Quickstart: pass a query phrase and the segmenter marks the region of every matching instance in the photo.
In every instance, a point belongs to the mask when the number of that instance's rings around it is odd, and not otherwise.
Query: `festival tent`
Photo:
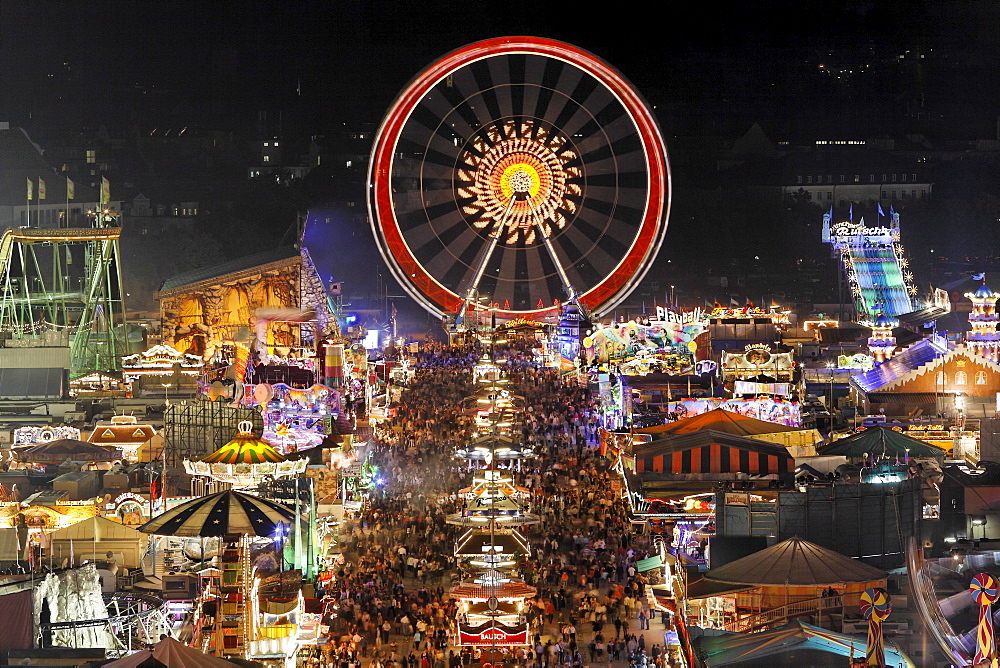
[[[633,447],[636,473],[713,474],[741,472],[756,475],[780,474],[794,471],[795,466],[793,458],[784,447],[759,440],[707,429],[692,433],[670,436]]]
[[[749,417],[733,412],[718,408],[697,415],[661,425],[636,430],[636,433],[649,434],[655,438],[696,432],[704,429],[757,439],[794,449],[793,456],[810,456],[815,454],[814,445],[823,440],[817,429],[804,429]]]
[[[134,668],[138,666],[162,665],[168,668],[233,668],[234,664],[228,660],[204,654],[170,637],[166,637],[161,640],[150,650],[139,651],[112,662],[104,664],[104,668]],[[152,663],[151,659],[160,663]]]
[[[798,428],[744,416],[738,413],[718,408],[687,418],[661,425],[635,430],[639,433],[656,434],[661,436],[691,433],[705,429],[709,429],[719,432],[745,436],[794,431]]]
[[[938,447],[906,435],[889,427],[875,426],[817,449],[820,455],[842,455],[854,460],[860,460],[866,457],[880,459],[886,458],[927,457],[944,457],[947,453]]]
[[[81,462],[110,462],[122,457],[121,452],[116,448],[98,445],[74,439],[65,438],[43,443],[17,453],[20,461],[48,464],[46,463],[62,463],[68,459]]]
[[[148,536],[129,526],[98,516],[94,516],[53,532],[50,537],[53,554],[69,557],[72,551],[77,562],[85,560],[98,561],[104,560],[108,551],[115,554],[118,559],[118,566],[133,568],[139,567],[148,542]]]
[[[789,602],[817,597],[828,587],[833,587],[844,596],[845,607],[857,604],[861,592],[870,587],[885,587],[887,573],[879,569],[793,535],[793,537],[747,556],[709,570],[705,577],[707,581],[730,584],[749,585],[760,588],[760,607],[766,609],[783,605]]]
[[[700,665],[710,668],[734,665],[800,666],[804,664],[816,665],[806,657],[808,651],[822,652],[847,657],[864,657],[867,647],[867,638],[863,636],[853,636],[828,630],[799,621],[794,621],[776,629],[752,634],[729,634],[699,637],[693,641],[694,650]],[[888,638],[885,643],[885,653],[886,665],[915,668],[915,664]],[[841,665],[843,661],[838,661],[829,665]]]

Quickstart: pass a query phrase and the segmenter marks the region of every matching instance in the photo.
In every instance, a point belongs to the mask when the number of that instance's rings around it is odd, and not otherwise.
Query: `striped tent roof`
[[[708,581],[759,586],[828,586],[837,584],[884,581],[888,573],[863,562],[810,542],[797,536],[793,537],[747,556],[709,570],[705,577]]]
[[[269,443],[250,433],[241,432],[230,441],[211,454],[200,460],[209,463],[237,464],[241,463],[254,464],[267,462],[274,463],[286,461],[286,457],[280,453]]]
[[[795,431],[799,428],[749,417],[733,412],[718,408],[697,415],[661,425],[636,430],[637,432],[661,436],[691,433],[705,429],[739,435],[756,435]]]
[[[703,430],[698,432],[667,437],[634,447],[636,473],[734,473],[738,472],[761,475],[790,472],[794,470],[794,460],[785,447],[754,439],[710,430]]]
[[[292,524],[296,517],[294,511],[283,505],[252,495],[229,490],[194,499],[155,517],[137,529],[145,533],[183,537],[213,537],[242,534],[262,536],[272,536],[280,524]]]

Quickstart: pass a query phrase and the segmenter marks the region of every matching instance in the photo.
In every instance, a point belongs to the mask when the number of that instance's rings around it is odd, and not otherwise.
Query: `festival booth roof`
[[[279,525],[290,525],[297,519],[294,510],[275,502],[232,490],[228,490],[214,494],[197,498],[182,504],[148,521],[137,529],[145,533],[183,537],[215,537],[228,535],[247,534],[261,536],[272,536]]]
[[[784,447],[756,439],[705,429],[693,433],[669,436],[633,447],[637,474],[650,473],[743,473],[759,475],[786,473],[795,470],[794,459]]]
[[[214,452],[204,457],[200,461],[208,463],[241,464],[277,463],[286,461],[286,457],[280,453],[269,443],[248,432],[240,432],[233,439]]]
[[[492,552],[497,554],[518,556],[530,553],[530,548],[524,539],[519,539],[511,534],[497,534],[491,535],[486,532],[470,532],[464,540],[459,540],[455,549],[456,556],[466,557],[471,556],[481,556]]]
[[[732,665],[800,666],[809,659],[802,652],[810,650],[846,656],[864,657],[867,649],[867,638],[863,636],[853,636],[813,626],[798,620],[772,630],[753,634],[729,634],[699,637],[692,642],[700,665],[710,668]],[[885,665],[915,667],[911,660],[889,640],[885,640]],[[784,659],[777,655],[788,654]]]
[[[748,417],[719,408],[712,410],[687,418],[661,425],[635,430],[639,433],[654,434],[661,437],[671,435],[685,434],[707,429],[718,432],[743,436],[767,434],[799,430],[798,428]]]
[[[887,579],[887,572],[795,536],[770,547],[724,565],[709,570],[705,577],[709,581],[757,586],[829,586],[846,583],[879,581]]]
[[[910,457],[944,457],[947,453],[942,449],[884,426],[875,426],[817,449],[820,455],[840,455],[858,459],[865,457],[866,453],[870,457],[907,457],[907,450]]]
[[[18,453],[18,457],[22,461],[40,463],[61,463],[67,460],[86,462],[108,462],[122,458],[121,452],[115,448],[98,445],[74,439],[64,438],[40,444]]]
[[[204,654],[170,637],[166,637],[153,646],[152,650],[143,650],[132,654],[110,663],[104,664],[104,668],[134,668],[138,666],[157,665],[153,663],[145,663],[151,659],[168,668],[233,668],[234,664],[228,660]]]

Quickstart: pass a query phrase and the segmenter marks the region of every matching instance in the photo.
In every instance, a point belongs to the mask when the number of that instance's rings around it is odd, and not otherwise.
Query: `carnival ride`
[[[0,238],[0,331],[17,340],[39,340],[45,330],[63,330],[71,336],[71,377],[75,378],[92,371],[118,373],[121,369],[121,355],[128,353],[119,254],[120,221],[117,212],[99,211],[93,215],[93,227],[44,229],[22,228],[6,230]]]
[[[156,642],[171,626],[166,616],[165,602],[156,596],[134,592],[118,592],[103,595],[108,612],[105,618],[48,623],[39,625],[38,638],[58,638],[74,647],[73,640],[79,637],[81,631],[89,631],[93,634],[102,635],[107,639],[106,658],[117,658],[130,654]]]
[[[916,291],[900,241],[899,214],[893,211],[889,215],[889,226],[866,227],[863,217],[858,224],[851,221],[834,222],[832,209],[823,217],[823,241],[832,244],[834,252],[839,254],[855,302],[859,323],[873,323],[881,313],[891,318],[914,310],[913,301]]]
[[[490,310],[501,319],[555,317],[566,303],[576,304],[586,315],[603,316],[623,300],[647,272],[664,238],[670,203],[670,173],[661,133],[645,102],[616,70],[591,54],[568,44],[542,38],[508,37],[473,43],[435,61],[405,88],[390,109],[375,139],[370,166],[370,219],[381,254],[397,280],[420,305],[439,317],[451,314],[458,326],[472,310]]]

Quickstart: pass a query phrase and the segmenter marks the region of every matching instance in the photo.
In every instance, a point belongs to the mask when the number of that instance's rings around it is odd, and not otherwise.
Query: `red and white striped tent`
[[[695,474],[703,473],[722,474],[739,472],[756,475],[781,474],[795,471],[794,459],[785,447],[759,440],[711,430],[702,430],[697,432],[672,436],[634,446],[635,470],[636,474],[649,473]]]

